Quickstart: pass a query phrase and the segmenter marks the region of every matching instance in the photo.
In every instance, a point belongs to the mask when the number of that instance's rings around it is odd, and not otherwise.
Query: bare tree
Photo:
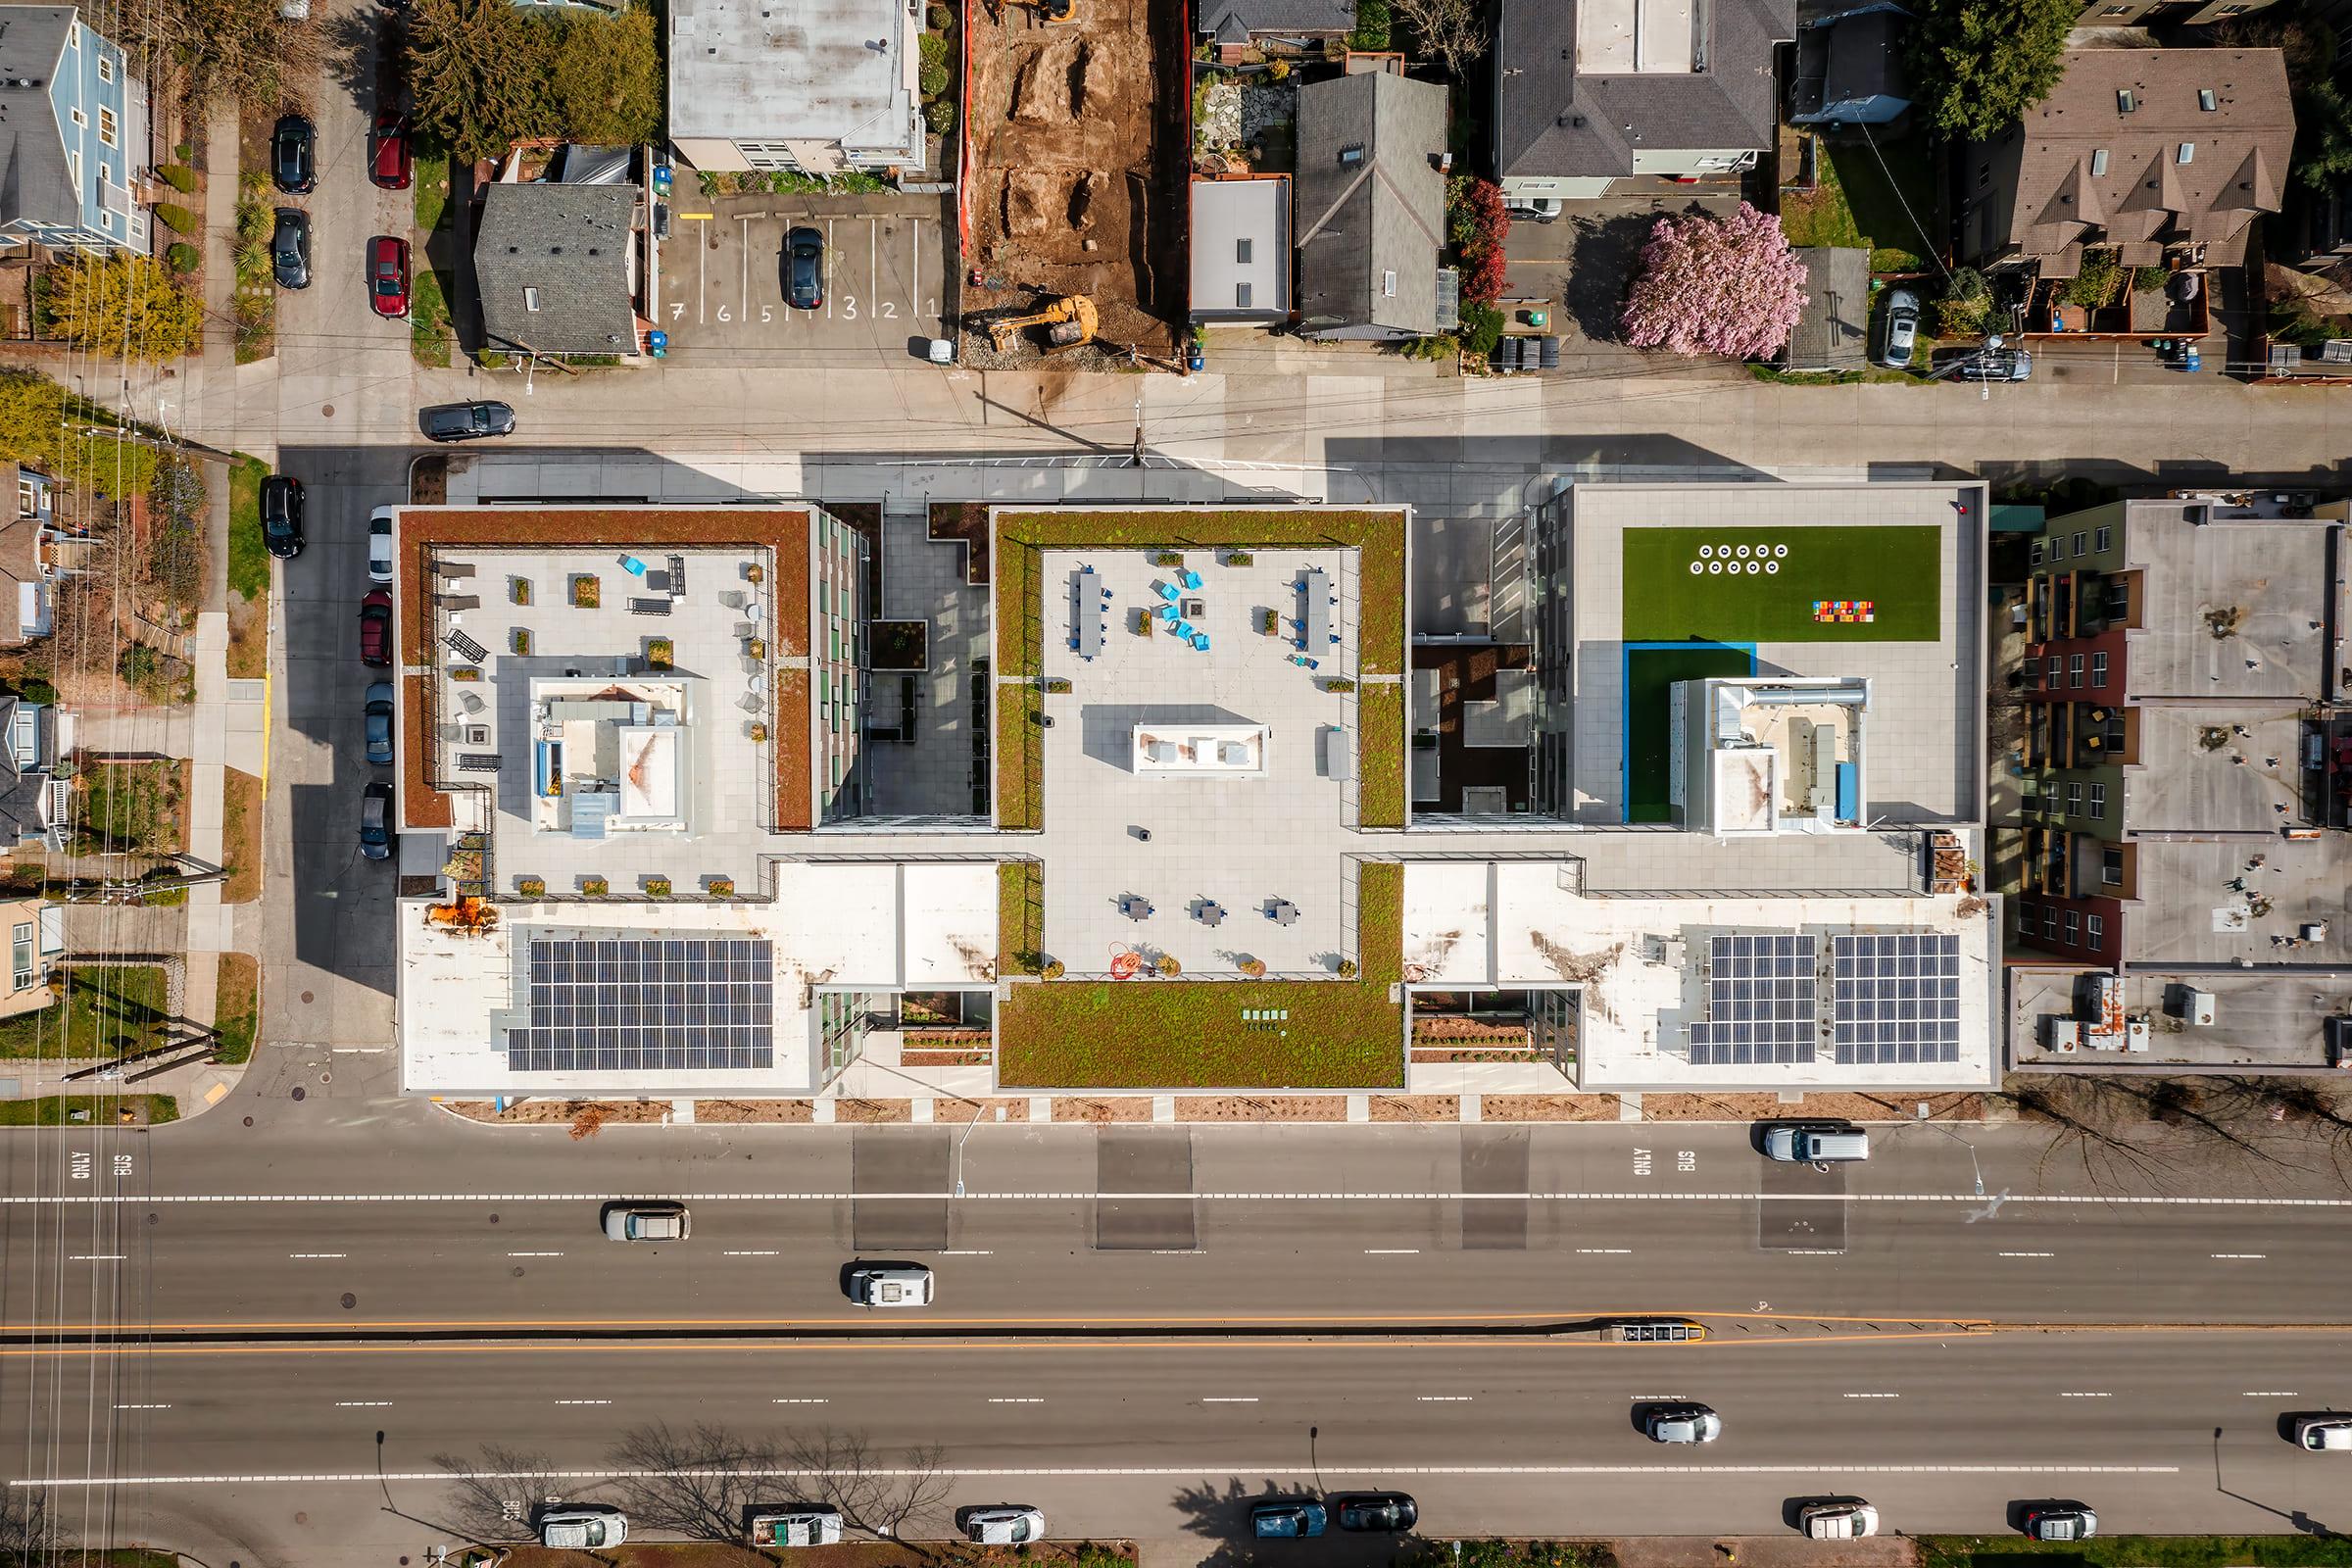
[[[775,1493],[779,1454],[770,1442],[744,1437],[722,1426],[698,1423],[690,1429],[673,1429],[663,1422],[632,1428],[616,1443],[609,1455],[623,1507],[633,1520],[704,1541],[739,1541],[752,1503]]]
[[[1488,40],[1481,0],[1393,0],[1394,13],[1404,21],[1425,54],[1442,62],[1447,74],[1460,80],[1463,67],[1478,60],[1487,50]]]
[[[69,1535],[52,1514],[47,1492],[29,1489],[12,1489],[0,1497],[0,1560],[17,1563],[43,1561],[69,1544]]]
[[[451,1477],[453,1516],[450,1526],[473,1540],[489,1543],[530,1540],[533,1510],[557,1496],[554,1461],[548,1455],[507,1448],[498,1445],[483,1445],[478,1465],[461,1455],[435,1454],[435,1463]]]
[[[2217,1078],[2165,1078],[2102,1073],[2013,1075],[2002,1092],[2024,1120],[2048,1123],[2055,1132],[2040,1160],[2045,1169],[2054,1159],[2075,1163],[2092,1187],[2108,1190],[2131,1186],[2167,1190],[2185,1173],[2208,1185],[2219,1176],[2260,1182],[2306,1169],[2300,1138],[2280,1134],[2277,1091],[2256,1080]]]
[[[800,1475],[815,1499],[839,1511],[848,1526],[875,1535],[900,1536],[909,1521],[931,1513],[945,1501],[953,1482],[944,1472],[945,1449],[937,1445],[910,1447],[896,1454],[877,1451],[867,1434],[839,1432],[828,1428],[795,1436],[785,1453],[784,1466]]]

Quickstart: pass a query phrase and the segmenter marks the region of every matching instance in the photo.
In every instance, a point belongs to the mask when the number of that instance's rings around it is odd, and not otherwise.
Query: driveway
[[[662,248],[663,294],[660,310],[673,362],[737,366],[806,364],[853,367],[903,364],[932,337],[943,336],[943,302],[948,292],[946,237],[953,231],[953,211],[945,197],[763,195],[681,200],[671,237]],[[825,234],[825,303],[813,312],[792,309],[784,301],[780,267],[786,233],[804,225]]]
[[[1561,216],[1549,224],[1515,219],[1504,242],[1507,266],[1503,300],[1507,331],[1533,331],[1523,318],[1530,307],[1547,312],[1545,331],[1561,337],[1560,373],[1579,377],[1656,374],[1664,365],[1688,373],[1736,373],[1739,368],[1660,356],[1624,345],[1618,323],[1628,282],[1639,265],[1639,255],[1657,218],[1694,210],[1728,215],[1739,203],[1737,185],[1728,190],[1616,197],[1565,203]]]

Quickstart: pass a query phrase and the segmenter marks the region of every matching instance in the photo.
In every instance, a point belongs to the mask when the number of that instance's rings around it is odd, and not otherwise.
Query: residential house
[[[19,466],[14,469],[17,477],[15,514],[0,522],[0,649],[21,647],[50,632],[53,611],[49,553],[53,507],[51,480],[43,473]]]
[[[1293,249],[1291,242],[1292,183],[1287,175],[1215,179],[1196,178],[1191,182],[1190,311],[1192,321],[1203,324],[1273,324],[1286,319],[1290,312]]]
[[[1904,36],[1912,15],[1889,0],[1878,1],[1806,23],[1797,33],[1795,72],[1791,82],[1789,122],[1804,125],[1886,124],[1898,119],[1910,106],[1904,60]]]
[[[2047,519],[2030,546],[2024,659],[2012,681],[2025,710],[2016,808],[1995,823],[1989,861],[2004,884],[2012,964],[2057,969],[2054,979],[2013,974],[2012,1048],[2022,1061],[2112,1050],[2187,1062],[2321,1059],[2326,1017],[2352,1011],[2352,992],[2324,970],[2352,970],[2352,835],[2343,826],[2352,792],[2352,725],[2335,643],[2347,599],[2334,566],[2345,545],[2345,505],[2264,491],[2128,500]],[[2179,1009],[2181,991],[2234,991],[2223,1009],[2269,1019],[2247,1053],[2198,1055],[2199,1025],[2165,1021],[2152,1032],[2110,1031],[2106,1004],[2081,1006],[2070,971],[2123,971],[2130,986],[2118,1010],[2144,1019]]]
[[[2076,24],[2084,27],[2141,26],[2150,24],[2192,25],[2210,24],[2267,10],[2274,0],[2087,0]]]
[[[2067,52],[2063,79],[2019,124],[1964,151],[1960,249],[1979,268],[2033,266],[2045,277],[2075,277],[2085,246],[2116,246],[2126,267],[2159,266],[2173,250],[2183,259],[2214,268],[2241,262],[2246,234],[2259,214],[2278,211],[2295,131],[2282,55],[2277,49],[2093,49]]]
[[[1783,369],[1803,372],[1832,372],[1863,369],[1867,367],[1871,304],[1870,253],[1865,249],[1840,247],[1799,247],[1793,252],[1807,270],[1807,301],[1785,348]]]
[[[74,6],[0,5],[0,240],[58,248],[149,250],[148,215],[135,190],[151,161],[148,90],[122,47],[82,23]]]
[[[1501,0],[1492,59],[1497,74],[1494,153],[1501,191],[1509,203],[1602,197],[1638,176],[1702,176],[1749,170],[1776,135],[1775,50],[1795,37],[1794,0]]]
[[[1356,26],[1356,0],[1198,0],[1196,32],[1214,46],[1220,64],[1237,64],[1253,50],[1263,53],[1299,53],[1330,40],[1347,38]]]
[[[771,170],[826,174],[856,170],[885,172],[920,167],[926,152],[917,84],[923,7],[897,0],[674,0],[669,9],[669,134],[680,156],[701,172]]]
[[[8,985],[0,988],[0,1019],[43,1009],[56,999],[49,983],[51,961],[64,953],[64,906],[33,897],[0,902],[0,920],[10,929],[12,961]]]
[[[34,843],[50,849],[61,849],[71,828],[70,784],[55,774],[59,760],[72,751],[72,716],[64,710],[13,695],[0,695],[0,852]]]
[[[519,152],[508,160],[500,178],[486,186],[476,226],[473,260],[486,340],[494,347],[535,354],[637,355],[643,342],[645,278],[655,264],[646,216],[651,206],[634,174],[636,150],[564,147],[552,159],[547,179],[517,179]]]
[[[1441,280],[1440,254],[1446,238],[1446,90],[1384,69],[1301,85],[1297,112],[1297,220],[1299,273],[1298,305],[1301,335],[1321,339],[1398,340],[1449,330],[1459,310],[1450,270]]]

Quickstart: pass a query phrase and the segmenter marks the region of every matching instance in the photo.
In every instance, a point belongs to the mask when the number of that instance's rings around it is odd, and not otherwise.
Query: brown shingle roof
[[[2068,52],[2063,78],[2047,99],[2028,113],[2018,132],[2023,141],[2009,239],[2032,256],[2050,256],[2076,241],[2115,243],[2176,238],[2221,242],[2241,233],[2254,215],[2279,207],[2279,177],[2291,151],[2294,122],[2281,53],[2275,49],[2092,49]],[[2201,107],[2200,90],[2214,93],[2214,109]],[[2186,164],[2179,156],[2184,144],[2194,150]],[[2124,91],[2131,93],[2132,111],[2121,108]]]

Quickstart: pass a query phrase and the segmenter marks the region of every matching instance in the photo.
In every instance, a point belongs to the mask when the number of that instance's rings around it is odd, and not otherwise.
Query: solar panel
[[[1809,934],[1716,935],[1710,939],[1707,1019],[1690,1024],[1690,1061],[1702,1065],[1788,1064],[1813,1060],[1819,1025],[1816,979],[1817,940]]]
[[[765,1069],[772,1064],[773,979],[771,942],[764,940],[713,937],[533,937],[527,949],[528,1024],[506,1034],[509,1066],[517,1071],[666,1071]]]
[[[1927,1063],[1957,1061],[1959,1049],[1959,939],[1957,935],[1905,933],[1839,936],[1833,941],[1834,985],[1833,1039],[1837,1061],[1841,1064]]]

